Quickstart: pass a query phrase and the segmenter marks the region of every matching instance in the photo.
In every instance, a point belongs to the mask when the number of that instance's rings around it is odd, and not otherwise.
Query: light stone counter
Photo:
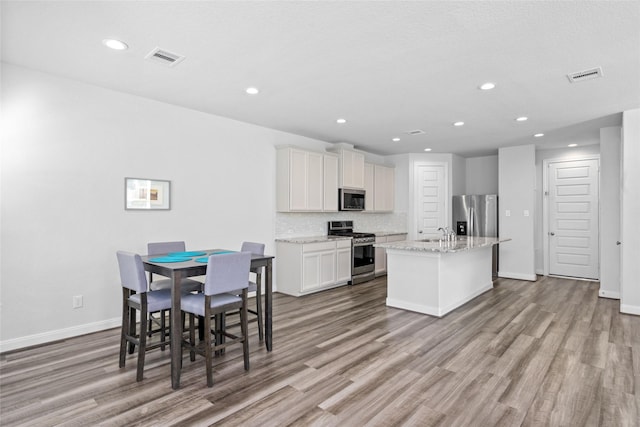
[[[277,242],[281,242],[299,244],[319,243],[331,241],[342,240],[350,240],[352,237],[338,236],[329,236],[325,235],[323,236],[316,236],[294,237],[283,237],[274,239]]]
[[[375,234],[376,237],[384,237],[400,235],[405,235],[409,234],[407,232],[397,231],[377,231],[372,233]]]
[[[443,241],[435,239],[428,239],[428,241],[400,241],[376,244],[374,246],[388,249],[422,252],[452,253],[488,247],[511,240],[503,238],[503,239],[488,237],[466,237],[458,237],[456,241],[452,242]]]

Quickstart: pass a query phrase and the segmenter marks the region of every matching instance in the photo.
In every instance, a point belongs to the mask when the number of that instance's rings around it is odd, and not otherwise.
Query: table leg
[[[267,350],[270,351],[272,350],[272,261],[273,260],[269,259],[266,266],[265,271],[265,286],[266,290],[265,295],[265,341]]]
[[[173,389],[178,389],[180,384],[180,374],[182,350],[182,329],[183,329],[181,313],[181,291],[180,287],[181,279],[181,271],[174,271],[171,278],[172,282],[171,287],[172,304],[171,311],[171,328],[170,332],[171,350],[171,381]]]

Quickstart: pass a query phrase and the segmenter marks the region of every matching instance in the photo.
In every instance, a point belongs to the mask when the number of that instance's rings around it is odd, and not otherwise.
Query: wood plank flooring
[[[0,424],[4,426],[178,425],[307,426],[640,426],[640,317],[619,314],[619,301],[597,298],[598,283],[545,277],[533,282],[499,279],[493,289],[441,319],[385,306],[386,278],[350,287],[344,287],[300,298],[274,294],[274,351],[269,353],[259,344],[255,324],[251,324],[251,371],[244,372],[240,348],[231,350],[214,361],[214,388],[206,388],[204,361],[199,357],[193,364],[185,352],[181,390],[171,390],[169,351],[148,352],[144,382],[135,382],[135,355],[128,356],[126,369],[118,369],[119,328],[0,355]]]

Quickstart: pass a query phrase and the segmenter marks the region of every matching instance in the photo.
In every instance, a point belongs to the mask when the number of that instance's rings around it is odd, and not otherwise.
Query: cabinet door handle
[[[549,232],[550,237],[551,236],[555,236],[555,233],[553,232]]]
[[[622,242],[618,241],[617,240],[616,245],[621,245],[621,243]]]

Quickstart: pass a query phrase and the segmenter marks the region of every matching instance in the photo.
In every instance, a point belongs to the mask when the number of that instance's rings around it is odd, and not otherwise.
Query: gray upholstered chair
[[[215,255],[211,255],[208,260],[204,290],[203,294],[188,294],[183,296],[181,302],[182,311],[189,314],[189,342],[184,344],[189,348],[191,361],[195,361],[195,353],[205,356],[207,382],[208,388],[213,386],[212,359],[213,353],[224,349],[230,345],[243,343],[244,368],[249,371],[249,350],[247,334],[247,292],[251,259],[251,252],[241,252]],[[241,331],[239,336],[229,333],[224,326],[222,319],[223,314],[231,310],[239,310]],[[197,344],[195,338],[194,316],[203,317],[205,334],[204,339]],[[213,346],[211,340],[211,316],[215,316],[215,342]],[[240,296],[236,293],[240,289]]]
[[[176,241],[174,242],[160,242],[148,243],[147,248],[148,256],[159,255],[163,255],[174,252],[185,252],[186,245],[184,241]],[[201,292],[203,284],[196,280],[184,278],[181,282],[181,291],[184,293],[197,292]],[[171,285],[171,280],[167,279],[153,280],[153,276],[150,272],[149,281],[151,290],[170,289]]]
[[[164,255],[175,252],[186,252],[186,245],[184,241],[171,241],[169,242],[155,242],[147,244],[147,251],[149,256],[160,255]],[[181,280],[181,285],[180,289],[183,294],[195,292],[202,292],[203,286],[202,282],[191,279],[185,278]],[[155,317],[151,314],[149,316],[149,336],[163,329],[165,324],[166,312],[162,311],[159,318]],[[171,279],[164,279],[154,280],[153,273],[149,273],[149,289],[154,290],[171,289]],[[154,322],[161,329],[153,329]]]
[[[159,347],[165,347],[166,329],[163,324],[160,342],[151,345],[147,345],[147,324],[150,313],[171,309],[171,294],[170,290],[149,291],[143,264],[140,255],[128,252],[118,251],[117,256],[123,293],[122,306],[122,319],[119,364],[120,368],[125,368],[127,342],[129,344],[131,354],[138,345],[137,375],[136,380],[140,382],[143,378],[144,361],[146,351]],[[136,329],[136,310],[141,311],[139,333]]]
[[[249,282],[248,292],[255,292],[256,310],[248,309],[248,312],[258,317],[257,318],[259,333],[259,340],[263,341],[264,334],[263,321],[262,298],[262,271],[263,267],[251,268],[251,272],[257,276],[255,282]],[[265,245],[261,243],[249,242],[242,242],[241,252],[250,252],[256,255],[264,255]]]

